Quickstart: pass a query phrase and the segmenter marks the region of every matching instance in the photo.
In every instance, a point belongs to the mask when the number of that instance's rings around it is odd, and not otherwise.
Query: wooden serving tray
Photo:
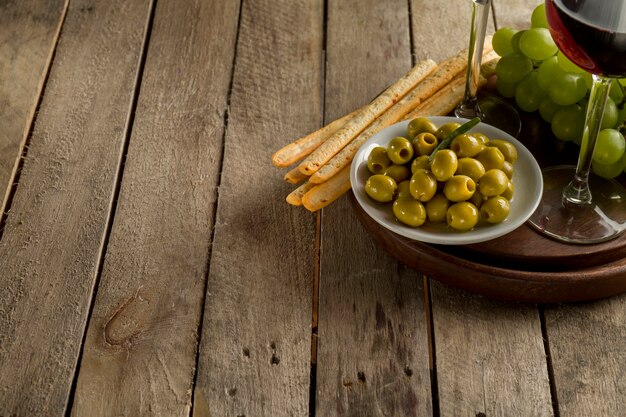
[[[570,302],[596,299],[626,292],[626,234],[611,241],[592,245],[566,244],[542,235],[526,224],[506,235],[490,241],[477,244],[458,246],[433,245],[415,241],[396,234],[381,226],[364,212],[351,192],[351,203],[360,221],[376,242],[402,263],[446,284],[497,299],[525,302]],[[529,148],[542,167],[576,163],[578,148],[575,144],[560,142],[553,136],[548,125],[535,115],[522,113],[522,131],[518,139]],[[625,175],[621,175],[617,180],[626,185]]]

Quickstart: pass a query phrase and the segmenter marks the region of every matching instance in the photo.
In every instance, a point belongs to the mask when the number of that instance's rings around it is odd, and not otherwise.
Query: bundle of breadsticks
[[[285,146],[272,155],[273,166],[284,168],[294,166],[283,176],[286,181],[293,184],[302,183],[285,198],[288,203],[295,206],[302,206],[311,211],[316,211],[328,205],[350,189],[350,164],[361,145],[379,131],[397,122],[421,116],[441,116],[449,114],[463,99],[465,89],[468,51],[464,50],[438,64],[429,59],[419,62],[406,74],[390,86],[368,104]],[[490,76],[494,74],[498,57],[492,50],[490,42],[486,42],[483,51],[483,65],[481,66],[479,86],[483,85]]]

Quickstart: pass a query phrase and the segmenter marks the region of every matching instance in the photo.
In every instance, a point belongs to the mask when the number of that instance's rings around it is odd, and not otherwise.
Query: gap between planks
[[[71,417],[80,369],[80,365],[82,361],[85,343],[94,307],[101,276],[103,271],[105,258],[114,219],[117,207],[128,149],[134,123],[136,109],[140,92],[144,68],[145,65],[157,0],[151,0],[145,25],[143,42],[141,51],[138,62],[134,83],[134,89],[127,118],[124,134],[123,150],[122,150],[114,183],[115,183],[104,233],[97,261],[97,271],[94,285],[89,302],[89,311],[87,317],[87,321],[83,331],[80,350],[74,368],[74,374],[70,389],[66,411],[66,417]]]
[[[189,412],[189,417],[199,417],[209,413],[208,406],[204,399],[199,399],[200,406],[196,407],[196,391],[195,389],[197,382],[200,354],[200,346],[202,338],[203,320],[206,305],[208,282],[211,270],[212,244],[215,234],[215,226],[217,217],[219,202],[219,191],[222,179],[222,169],[224,162],[224,152],[222,151],[219,162],[217,185],[215,189],[215,203],[213,209],[213,221],[209,241],[209,252],[207,258],[207,265],[204,280],[204,286],[202,291],[204,295],[199,312],[200,314],[197,321],[198,325],[195,364],[193,371],[193,377],[190,389],[192,393],[191,406]],[[243,0],[239,0],[239,12],[235,37],[235,51],[232,59],[230,77],[226,100],[226,109],[223,122],[224,126],[221,139],[221,150],[225,148],[226,137],[228,130],[233,83],[238,50],[242,11],[243,4]]]
[[[316,229],[315,246],[314,269],[314,276],[312,300],[312,317],[311,340],[311,356],[310,375],[309,398],[309,416],[314,417],[316,413],[316,400],[317,378],[317,359],[318,337],[318,323],[319,301],[319,288],[320,266],[321,242],[321,222],[322,210],[316,213]]]
[[[545,315],[545,305],[538,305],[538,310],[541,328],[542,337],[547,369],[548,379],[553,410],[553,417],[560,417],[560,410],[558,400],[556,383],[555,382],[554,369],[552,359]]]
[[[309,392],[309,417],[313,417],[316,415],[317,389],[317,364],[318,334],[319,293],[319,285],[321,258],[321,234],[322,216],[323,210],[316,212],[316,221],[315,242],[314,249],[315,253],[314,260],[314,275],[312,301],[311,340],[311,350]],[[324,0],[323,4],[322,27],[322,52],[321,56],[322,62],[320,66],[321,70],[321,88],[320,95],[321,99],[320,114],[320,121],[323,126],[325,121],[324,115],[326,108],[326,63],[328,8],[328,0]]]
[[[440,411],[437,376],[436,351],[433,314],[432,309],[432,301],[430,285],[430,280],[426,275],[422,275],[423,281],[424,299],[425,309],[424,307],[428,342],[429,363],[431,390],[431,398],[433,417],[440,417]]]

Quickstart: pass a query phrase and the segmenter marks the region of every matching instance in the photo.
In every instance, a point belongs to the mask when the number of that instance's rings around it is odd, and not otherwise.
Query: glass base
[[[626,190],[617,181],[602,178],[590,172],[589,181],[592,197],[592,202],[588,204],[573,204],[563,199],[562,190],[574,179],[575,167],[571,166],[560,166],[548,168],[543,170],[544,189],[542,199],[538,208],[529,219],[529,224],[540,232],[558,240],[570,243],[583,244],[590,244],[602,242],[616,238],[626,230]]]
[[[514,106],[494,95],[480,90],[477,97],[478,113],[473,102],[461,103],[455,110],[455,116],[460,117],[469,118],[480,117],[482,121],[504,131],[517,138],[521,130],[521,121],[518,113]]]

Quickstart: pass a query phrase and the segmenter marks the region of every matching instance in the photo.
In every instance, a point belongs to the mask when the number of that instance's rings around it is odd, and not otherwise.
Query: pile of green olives
[[[431,154],[440,142],[461,126],[455,122],[446,123],[438,127],[429,118],[419,117],[409,121],[407,135],[393,138],[386,147],[380,146],[373,148],[368,156],[367,166],[371,174],[365,185],[365,190],[369,197],[380,203],[391,203],[394,215],[399,222],[411,227],[421,227],[425,222],[438,223],[446,222],[449,227],[457,231],[471,231],[479,222],[489,224],[500,223],[508,217],[514,192],[512,179],[514,170],[513,166],[518,156],[515,145],[503,139],[490,139],[485,134],[477,132],[459,134],[453,138],[448,148],[438,150]]]

